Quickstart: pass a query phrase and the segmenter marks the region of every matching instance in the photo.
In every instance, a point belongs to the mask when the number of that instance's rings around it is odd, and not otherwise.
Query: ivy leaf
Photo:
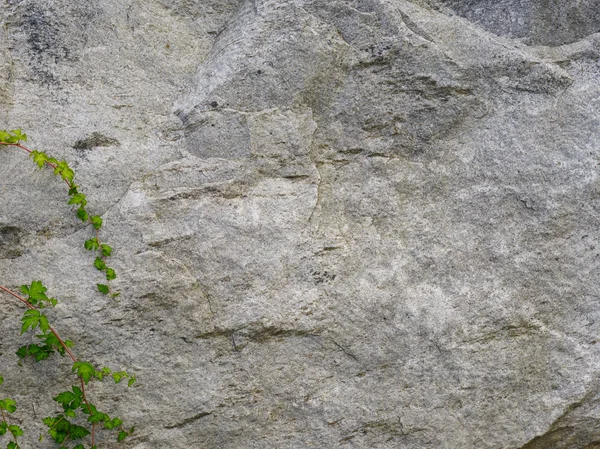
[[[71,439],[79,439],[83,438],[90,433],[85,427],[73,424],[72,423],[69,430]],[[79,445],[82,447],[84,446]]]
[[[7,446],[7,449],[20,449],[20,446],[15,442],[9,442]]]
[[[0,378],[0,386],[4,381],[4,379],[1,375]]]
[[[109,293],[109,289],[108,285],[104,284],[97,284],[98,291],[104,294],[108,294]]]
[[[63,180],[68,181],[69,183],[73,181],[74,171],[71,169],[66,161],[62,161],[51,160],[57,167],[53,170],[55,175],[60,174]]]
[[[131,387],[136,381],[137,380],[135,375],[130,375],[130,380],[129,378],[128,385],[126,386]]]
[[[30,286],[24,285],[20,286],[20,291],[24,294],[28,296],[29,301],[34,305],[40,305],[40,307],[44,307],[44,302],[47,302],[54,306],[57,304],[57,300],[53,298],[49,298],[45,293],[47,289],[42,283],[41,281],[33,281]]]
[[[47,161],[48,163],[48,156],[43,152],[37,151],[35,150],[30,153],[30,156],[39,168],[42,169],[44,166]]]
[[[114,269],[110,268],[106,268],[106,278],[108,281],[116,279],[116,273]]]
[[[102,225],[102,218],[99,216],[95,215],[90,218],[90,220],[92,224],[95,229],[100,229]]]
[[[87,200],[85,195],[81,193],[75,193],[69,201],[68,204],[79,204],[80,208],[84,208],[87,204]]]
[[[120,431],[117,437],[117,441],[120,442],[124,440],[129,434],[128,433],[124,431]]]
[[[16,408],[16,403],[13,399],[7,398],[3,400],[0,400],[0,410],[4,410],[8,412],[8,413],[12,413],[16,411],[17,407]]]
[[[96,371],[92,364],[88,362],[75,362],[72,368],[72,371],[77,373],[78,376],[83,379],[83,380],[86,385],[94,375]]]
[[[38,338],[42,339],[47,347],[52,350],[56,350],[61,356],[64,356],[66,351],[62,344],[60,342],[58,338],[52,333],[48,333],[43,335],[37,335]],[[66,347],[70,348],[74,346],[73,342],[70,340],[64,340],[63,342]]]
[[[71,196],[72,196],[78,193],[78,190],[79,186],[73,183],[72,183],[68,192],[68,195]]]
[[[110,430],[118,427],[121,426],[123,421],[122,420],[118,418],[113,418],[115,419],[104,421],[104,428]]]
[[[80,207],[77,211],[77,216],[81,221],[86,222],[88,221],[89,216],[87,212],[83,207]]]
[[[94,411],[92,415],[88,417],[88,421],[92,424],[98,423],[101,422],[105,422],[110,421],[110,417],[106,414],[101,412],[95,411]]]
[[[30,296],[31,297],[36,297],[39,295],[44,295],[45,297],[45,291],[46,293],[47,289],[43,284],[41,281],[33,281],[30,286],[25,285],[21,286],[20,290],[25,294]]]
[[[27,141],[27,135],[21,131],[23,130],[21,129],[15,129],[10,131],[18,141]]]
[[[57,402],[62,405],[65,412],[73,412],[81,405],[83,400],[82,391],[79,387],[73,386],[71,391],[66,391],[59,394],[53,399]],[[74,415],[74,413],[69,413],[67,414]]]
[[[114,372],[112,375],[113,378],[115,383],[116,384],[120,383],[124,377],[125,378],[128,377],[126,372],[122,371],[118,371],[120,372]]]
[[[52,347],[47,345],[41,346],[34,344],[30,344],[32,345],[22,346],[16,353],[20,358],[24,358],[28,356],[31,356],[35,358],[36,362],[49,358],[54,350]],[[38,335],[38,337],[45,337],[45,335]]]
[[[94,262],[94,265],[99,271],[103,271],[107,269],[106,263],[99,257],[97,257]]]
[[[85,249],[90,250],[88,251],[97,250],[99,247],[99,242],[97,238],[93,238],[86,241],[85,241],[84,245]]]
[[[23,435],[23,430],[17,425],[9,425],[8,428],[9,430],[15,438]]]
[[[9,143],[10,143],[11,135],[5,130],[0,130],[0,142]]]
[[[39,312],[38,310],[30,310],[25,311],[24,315],[21,320],[23,324],[21,330],[21,334],[25,333],[28,329],[35,330],[39,326],[42,332],[46,333],[50,328],[47,317]]]
[[[100,249],[101,247],[102,255],[106,257],[110,257],[112,252],[112,247],[106,244],[101,244]]]

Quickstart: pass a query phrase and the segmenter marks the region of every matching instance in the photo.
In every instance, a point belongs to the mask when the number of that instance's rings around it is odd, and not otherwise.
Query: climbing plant
[[[0,291],[11,296],[25,308],[21,321],[21,333],[36,332],[37,342],[20,347],[16,352],[18,359],[32,358],[36,362],[41,362],[56,353],[60,356],[69,358],[72,363],[72,373],[76,383],[52,399],[63,409],[54,415],[43,418],[49,437],[63,449],[69,449],[69,444],[74,449],[97,449],[97,433],[101,428],[113,432],[119,442],[133,433],[134,428],[124,429],[122,418],[112,417],[97,408],[88,395],[87,388],[90,381],[100,381],[110,376],[116,385],[125,380],[129,387],[136,382],[136,376],[125,371],[116,371],[106,367],[98,368],[90,362],[77,358],[73,350],[74,344],[71,340],[64,339],[50,323],[43,309],[56,306],[57,300],[47,295],[47,289],[40,280],[33,280],[30,284],[21,286],[17,293],[0,283]],[[53,170],[54,175],[61,178],[68,188],[68,203],[73,209],[78,219],[91,226],[92,234],[84,243],[84,248],[94,254],[93,266],[102,273],[103,279],[95,285],[100,294],[115,298],[121,294],[112,288],[111,283],[117,276],[116,271],[107,264],[113,248],[100,240],[102,217],[88,213],[86,196],[74,181],[75,173],[66,161],[56,159],[40,151],[31,150],[22,144],[28,137],[19,129],[9,131],[0,129],[0,146],[13,147],[27,152],[39,169],[49,168]],[[0,399],[0,436],[8,437],[6,449],[22,449],[18,440],[24,433],[22,427],[11,422],[10,415],[17,410],[17,403],[12,398]],[[5,380],[0,375],[0,386]]]

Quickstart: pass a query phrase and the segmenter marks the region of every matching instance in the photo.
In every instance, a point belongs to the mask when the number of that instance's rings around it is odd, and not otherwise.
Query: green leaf
[[[98,291],[104,294],[108,294],[109,293],[109,289],[108,285],[102,284],[97,284]]]
[[[15,438],[23,435],[23,430],[17,425],[9,425],[8,428],[9,430]]]
[[[26,346],[22,346],[16,353],[20,358],[24,358],[27,356],[33,356],[37,362],[49,358],[54,350],[51,346],[47,345],[41,346],[34,344]],[[45,335],[38,335],[38,337],[45,337]],[[54,334],[48,334],[52,336]]]
[[[11,135],[5,130],[0,130],[0,142],[9,143],[11,138]]]
[[[50,327],[46,316],[42,314],[37,310],[31,310],[31,309],[24,312],[24,315],[21,320],[23,324],[21,330],[21,334],[25,333],[28,329],[35,330],[39,326],[43,333],[48,331]]]
[[[42,169],[44,166],[47,161],[48,163],[48,156],[43,152],[37,151],[35,150],[30,153],[30,156],[39,168]]]
[[[77,211],[77,216],[81,221],[86,222],[88,221],[89,216],[87,212],[83,207],[80,207]]]
[[[20,448],[16,442],[9,442],[7,446],[7,449],[20,449]]]
[[[19,141],[27,141],[27,135],[21,131],[23,130],[21,129],[15,129],[10,131],[17,139]]]
[[[124,431],[120,431],[117,437],[117,441],[120,442],[124,440],[128,435],[128,433]]]
[[[0,386],[4,381],[4,379],[1,375],[0,378]]]
[[[97,238],[93,238],[86,241],[85,241],[84,246],[88,251],[97,250],[99,247],[99,242]]]
[[[94,375],[96,370],[91,363],[87,362],[76,362],[73,366],[72,371],[77,373],[78,376],[82,378],[86,385]]]
[[[46,316],[42,314],[40,314],[39,321],[39,326],[42,331],[42,332],[46,333],[47,332],[50,330],[50,326],[48,320]]]
[[[104,423],[104,428],[110,430],[118,427],[121,426],[123,421],[122,420],[118,418],[115,418],[111,420],[105,420]]]
[[[13,399],[7,398],[3,400],[0,400],[0,409],[3,410],[7,411],[8,413],[12,413],[16,411],[17,407],[16,408],[16,403]]]
[[[70,434],[70,438],[73,439],[79,439],[83,438],[90,433],[85,427],[73,424],[72,423],[69,430]]]
[[[101,412],[95,411],[94,412],[89,418],[88,416],[88,421],[92,424],[102,422],[108,422],[110,421],[110,417],[106,414]]]
[[[69,183],[73,181],[74,171],[71,169],[66,161],[57,161],[52,159],[49,161],[53,163],[57,166],[54,170],[54,175],[60,174],[63,180],[68,181]]]
[[[114,269],[110,268],[106,268],[106,278],[108,281],[116,279],[116,273]]]
[[[79,387],[73,386],[71,391],[66,391],[59,394],[53,399],[57,402],[62,405],[65,412],[68,416],[74,417],[74,411],[82,404],[83,400],[82,390]]]
[[[107,269],[106,263],[99,257],[97,257],[94,262],[94,265],[98,270],[103,271]]]
[[[39,295],[46,294],[44,293],[48,290],[47,289],[43,284],[41,281],[32,281],[31,286],[23,285],[20,287],[21,292],[32,297]]]
[[[110,257],[111,255],[112,249],[109,245],[105,244],[101,244],[101,246],[100,247],[102,251],[102,255],[106,257]]]
[[[84,208],[87,204],[87,200],[85,195],[81,193],[75,193],[71,198],[68,203],[69,204],[79,204],[80,208]]]
[[[23,285],[19,288],[21,292],[29,297],[28,300],[33,305],[40,305],[43,309],[45,301],[52,305],[56,305],[57,301],[53,298],[49,298],[45,293],[47,289],[42,283],[41,281],[33,281],[30,286]]]
[[[95,215],[90,218],[90,220],[92,224],[95,229],[100,229],[102,225],[102,218],[99,216]]]
[[[69,196],[72,196],[78,193],[78,190],[79,186],[73,183],[72,182],[69,190],[68,193]]]
[[[116,293],[111,294],[111,298],[113,298],[113,299],[118,297],[118,295],[119,297],[121,293],[120,292],[116,292]]]
[[[135,375],[130,375],[130,378],[128,382],[128,387],[131,387],[136,381],[137,380]]]

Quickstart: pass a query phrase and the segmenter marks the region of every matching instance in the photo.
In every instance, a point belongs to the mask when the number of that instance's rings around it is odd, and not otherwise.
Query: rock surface
[[[308,0],[4,0],[0,37],[0,128],[24,128],[33,146],[71,162],[92,209],[106,221],[102,237],[113,245],[121,299],[113,302],[93,292],[98,276],[82,243],[90,234],[66,208],[64,187],[13,149],[0,150],[0,284],[13,287],[41,278],[61,302],[50,315],[84,359],[137,372],[138,386],[120,394],[99,383],[91,392],[108,411],[123,415],[137,430],[124,445],[102,440],[101,448],[307,448],[590,449],[600,446],[600,288],[600,181],[597,176],[600,163],[600,6],[598,1]],[[16,416],[29,433],[22,447],[53,447],[48,441],[36,443],[39,418],[53,412],[50,398],[68,382],[66,362],[16,363],[14,350],[30,338],[18,335],[20,306],[5,295],[0,303],[0,372],[6,377],[0,395],[14,397],[21,406]]]

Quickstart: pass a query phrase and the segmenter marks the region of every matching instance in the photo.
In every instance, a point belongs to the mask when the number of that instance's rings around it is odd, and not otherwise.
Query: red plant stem
[[[51,331],[60,343],[74,363],[76,363],[77,359],[66,345],[54,328],[50,326]],[[30,310],[34,310],[36,308],[25,299],[5,287],[0,285],[0,289],[10,294],[25,304]],[[85,392],[85,384],[82,378],[79,376],[83,399],[91,415],[91,408],[87,400]],[[14,143],[0,142],[1,145],[14,146],[19,148],[29,153],[33,151],[18,143]],[[93,423],[91,437],[93,447],[95,444],[95,427],[96,423]],[[95,229],[95,236],[99,246],[102,244],[99,238],[99,230]],[[57,166],[51,162],[45,161],[46,164],[56,170]],[[64,181],[71,190],[73,184],[65,178]],[[89,217],[88,221],[93,224]]]
[[[0,142],[1,145],[14,146],[20,148],[29,153],[33,152],[32,151],[19,143],[15,144],[15,143]],[[51,163],[47,161],[45,161],[46,164],[55,169],[56,169],[56,165]],[[73,185],[66,179],[64,179],[64,181],[68,186],[70,189]]]
[[[2,420],[8,427],[8,423],[6,415],[4,411],[5,410],[0,410],[2,414]],[[15,443],[19,448],[18,444],[17,437],[13,435],[13,438]]]
[[[23,145],[19,143],[14,143],[0,142],[0,145],[13,146],[17,147],[27,152],[27,153],[31,153],[32,151]],[[103,244],[102,243],[99,238],[99,229],[95,229],[95,237],[98,243],[99,247]],[[46,164],[56,170],[56,165],[50,162],[45,161],[45,165]],[[74,186],[72,183],[66,179],[64,181],[70,189]],[[91,218],[88,218],[88,222],[93,225]],[[107,280],[107,285],[109,285],[110,290],[110,281]],[[102,256],[102,260],[106,257]]]
[[[51,326],[49,326],[50,331],[51,331],[68,354],[74,364],[78,361],[77,359],[62,339],[56,330]],[[0,284],[0,289],[16,298],[27,306],[31,310],[36,310],[35,306],[34,306],[28,301],[26,299],[7,288],[1,285]],[[82,378],[79,376],[81,387],[82,393],[82,397],[86,405],[91,417],[92,413],[91,408],[86,396],[85,384]],[[94,446],[95,440],[95,427],[96,423],[92,423],[92,432],[91,436],[92,442],[92,446]]]

